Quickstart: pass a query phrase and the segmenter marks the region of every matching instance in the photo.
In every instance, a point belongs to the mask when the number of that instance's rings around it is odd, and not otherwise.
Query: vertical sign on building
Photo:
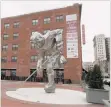
[[[77,26],[77,15],[75,14],[70,14],[72,15],[67,15],[66,18],[66,31],[67,29],[66,33],[66,37],[67,51],[67,58],[78,58],[78,41]]]
[[[82,40],[84,46],[86,42],[85,39],[85,27],[83,23],[82,28]]]

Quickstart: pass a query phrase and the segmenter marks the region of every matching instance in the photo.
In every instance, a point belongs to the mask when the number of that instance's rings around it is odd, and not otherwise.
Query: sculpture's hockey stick
[[[28,78],[23,82],[25,82],[35,74],[36,71],[37,73],[37,70],[35,70],[32,74],[28,76]],[[59,52],[56,52],[48,58],[42,65],[43,66],[49,59],[53,57],[53,55],[54,55]]]

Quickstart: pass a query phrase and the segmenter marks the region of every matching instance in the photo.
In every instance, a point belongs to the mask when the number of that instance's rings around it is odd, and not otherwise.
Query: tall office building
[[[99,64],[101,70],[104,76],[105,75],[107,74],[105,73],[110,73],[110,39],[108,36],[107,38],[103,35],[105,34],[101,34],[96,36],[95,36],[93,40],[94,44],[94,52],[95,60],[95,64]]]
[[[106,59],[106,51],[105,42],[105,38],[104,34],[100,34],[96,36],[95,36],[93,40],[94,46],[93,44],[94,48],[94,53],[95,61],[107,60]]]

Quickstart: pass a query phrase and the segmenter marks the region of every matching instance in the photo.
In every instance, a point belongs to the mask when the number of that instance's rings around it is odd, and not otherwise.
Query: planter
[[[109,91],[104,89],[94,89],[86,87],[86,99],[88,103],[93,103],[104,104],[103,99],[108,100],[109,100]]]
[[[110,107],[110,103],[109,100],[103,100],[104,106],[105,107]]]

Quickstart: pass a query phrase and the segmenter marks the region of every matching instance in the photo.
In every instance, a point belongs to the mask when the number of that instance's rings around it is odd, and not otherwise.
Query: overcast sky
[[[64,7],[72,5],[75,3],[81,3],[82,5],[82,11],[81,24],[85,24],[85,26],[86,44],[82,46],[82,54],[83,60],[84,62],[89,61],[94,61],[94,56],[93,43],[93,39],[95,35],[101,34],[105,34],[106,37],[110,37],[110,1],[76,1],[70,1],[66,0],[64,1],[60,0],[62,1],[2,1],[1,4],[1,18],[12,16],[14,16],[28,13],[40,11],[45,10],[49,10],[51,9]]]

